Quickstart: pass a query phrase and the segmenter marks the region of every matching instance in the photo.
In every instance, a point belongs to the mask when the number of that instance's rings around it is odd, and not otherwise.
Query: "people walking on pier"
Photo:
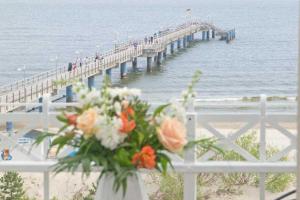
[[[75,70],[77,66],[76,63],[73,63],[72,68],[72,70]]]
[[[68,71],[72,71],[73,64],[71,63],[69,63],[68,66]]]
[[[136,43],[135,41],[133,45],[135,50],[137,50],[137,45],[138,47],[137,41]]]
[[[80,57],[79,66],[82,67],[82,59]]]
[[[95,58],[95,63],[98,59],[99,61],[99,56],[97,52]]]

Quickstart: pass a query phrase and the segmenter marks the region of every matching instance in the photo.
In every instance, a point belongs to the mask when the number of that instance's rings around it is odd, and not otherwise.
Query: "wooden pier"
[[[123,78],[127,72],[126,62],[132,62],[132,68],[137,68],[137,57],[147,57],[147,71],[151,71],[153,64],[153,59],[159,65],[161,62],[162,58],[166,58],[168,46],[169,45],[170,53],[174,54],[174,44],[177,44],[177,48],[185,48],[190,42],[194,40],[194,33],[202,32],[202,40],[208,40],[212,37],[219,36],[222,38],[226,32],[209,23],[195,21],[191,21],[180,25],[176,27],[163,30],[152,36],[144,39],[133,42],[129,42],[116,45],[115,49],[109,51],[97,57],[91,57],[85,60],[81,65],[74,68],[66,66],[53,70],[44,72],[28,78],[6,85],[0,87],[0,112],[4,113],[12,111],[20,106],[18,103],[23,103],[41,101],[42,96],[46,94],[57,95],[58,91],[62,89],[66,89],[67,101],[72,101],[72,85],[76,81],[83,81],[88,79],[89,87],[94,87],[94,75],[103,74],[111,77],[111,69],[120,68],[120,77]]]

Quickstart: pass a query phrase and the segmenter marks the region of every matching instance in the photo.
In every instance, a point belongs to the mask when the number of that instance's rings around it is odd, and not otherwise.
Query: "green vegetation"
[[[94,200],[94,197],[97,189],[97,185],[93,183],[91,188],[88,190],[88,194],[84,195],[81,191],[78,191],[72,198],[72,200]]]
[[[236,173],[222,174],[200,173],[197,180],[198,184],[198,200],[207,199],[214,194],[222,195],[223,194],[231,194],[238,195],[242,193],[240,189],[241,186],[258,186],[259,180],[259,175],[255,173]],[[182,175],[173,173],[162,177],[160,181],[155,182],[159,185],[159,191],[151,196],[150,200],[181,200],[183,193],[183,180]],[[283,191],[291,185],[295,179],[294,174],[282,173],[270,173],[266,175],[266,190],[274,193]],[[259,157],[259,143],[255,132],[247,134],[239,138],[236,143],[257,158]],[[222,160],[241,161],[246,160],[240,155],[233,151],[224,151],[223,153],[219,153],[210,160]],[[276,147],[267,147],[267,157],[270,157],[279,151]],[[199,150],[199,157],[207,151]],[[282,160],[289,160],[285,156]]]
[[[0,179],[0,199],[5,200],[24,200],[25,198],[25,192],[23,188],[23,183],[24,183],[22,178],[18,173],[14,172],[6,172]]]

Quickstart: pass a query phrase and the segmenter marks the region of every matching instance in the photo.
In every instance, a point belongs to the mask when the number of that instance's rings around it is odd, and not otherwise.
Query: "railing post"
[[[260,142],[259,151],[260,161],[262,162],[266,161],[266,125],[265,121],[266,113],[266,95],[262,94],[260,96]],[[260,173],[259,176],[259,180],[260,196],[260,200],[265,200],[265,185],[266,173]]]
[[[44,189],[43,187],[44,191],[44,200],[50,200],[50,192],[49,187],[50,189],[49,185],[50,186],[49,172],[47,171],[45,172],[43,172],[43,178],[44,184],[43,182]]]
[[[45,133],[48,132],[49,122],[49,104],[51,103],[50,96],[51,95],[47,94],[43,96],[42,105],[43,123],[43,130]],[[44,140],[42,150],[43,160],[46,160],[48,156],[49,147],[50,143],[50,139],[48,140]]]
[[[49,104],[51,103],[50,96],[51,95],[47,94],[43,96],[43,107],[42,111],[43,117],[43,130],[44,132],[48,132],[49,122]],[[44,186],[43,190],[44,194],[44,200],[48,200],[50,199],[49,184],[49,172],[47,171],[45,171],[43,175],[44,180]],[[49,149],[50,143],[50,139],[49,137],[46,141],[45,139],[42,145],[42,152],[43,160],[47,160],[48,156]]]
[[[196,200],[197,198],[197,174],[193,173],[186,172],[185,174],[184,172],[184,189],[183,200]],[[186,127],[187,129],[187,134],[188,140],[195,140],[196,136],[197,122],[197,113],[193,111],[191,111],[186,114],[187,119]],[[196,147],[192,147],[186,151],[185,150],[184,161],[187,164],[192,164],[196,162]],[[190,110],[190,109],[191,108],[187,109]]]

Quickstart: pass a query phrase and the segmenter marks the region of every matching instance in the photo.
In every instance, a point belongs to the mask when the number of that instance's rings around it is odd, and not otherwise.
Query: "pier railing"
[[[176,27],[161,31],[157,35],[153,36],[151,40],[147,39],[137,40],[134,42],[131,41],[119,44],[113,49],[98,56],[99,58],[91,57],[81,60],[81,64],[77,63],[75,68],[70,69],[66,66],[60,67],[56,69],[44,72],[15,82],[11,84],[0,86],[0,103],[16,103],[37,101],[39,97],[45,94],[56,94],[58,90],[69,85],[77,79],[84,80],[91,76],[102,73],[106,70],[118,67],[121,63],[130,62],[134,58],[144,56],[144,50],[151,50],[156,53],[164,51],[167,47],[167,45],[182,38],[199,31],[215,30],[217,28],[213,25],[208,23],[196,21],[192,21],[180,25]],[[0,107],[0,112],[8,112],[13,110],[17,107],[8,106]],[[219,28],[218,31],[222,31]]]
[[[196,200],[197,190],[197,175],[200,173],[225,173],[246,172],[259,174],[259,184],[260,196],[252,199],[257,199],[264,200],[266,187],[265,185],[267,173],[296,173],[296,162],[293,160],[285,162],[282,158],[290,155],[292,151],[296,149],[296,135],[294,126],[296,125],[296,116],[295,112],[269,112],[267,102],[265,96],[262,96],[260,102],[246,103],[258,109],[254,112],[245,113],[241,110],[237,110],[222,112],[198,112],[198,109],[206,105],[197,100],[186,115],[188,135],[188,139],[197,139],[206,137],[205,133],[216,138],[219,146],[226,150],[231,150],[243,157],[242,161],[229,160],[225,161],[212,161],[211,159],[215,154],[215,152],[210,151],[201,156],[197,155],[197,147],[191,149],[185,153],[184,157],[174,157],[173,160],[176,172],[183,174],[184,178],[184,200]],[[42,112],[22,113],[6,113],[0,114],[0,122],[13,121],[14,125],[21,132],[6,137],[13,137],[16,135],[22,136],[24,130],[38,129],[41,131],[49,131],[54,127],[58,127],[59,123],[56,119],[57,114],[56,109],[62,107],[78,104],[74,103],[69,104],[63,103],[52,103],[47,97],[43,97],[44,101],[40,103],[29,104],[28,106],[42,107]],[[38,161],[14,161],[0,162],[0,171],[6,171],[11,170],[23,172],[36,172],[44,174],[44,199],[48,200],[50,196],[49,190],[50,184],[49,185],[51,167],[56,161],[47,159],[47,155],[49,143],[45,142],[42,146],[42,150]],[[242,147],[237,144],[237,139],[253,130],[255,130],[259,141],[259,157],[255,156]],[[279,135],[283,135],[287,141],[285,146],[280,147],[279,151],[268,158],[267,151],[268,141],[266,136],[270,134],[274,137]],[[224,125],[231,130],[230,134],[226,133],[225,128],[223,130],[221,125]],[[20,145],[15,148],[23,148],[22,151],[27,148]],[[223,107],[219,103],[214,106]],[[207,103],[208,106],[213,106],[211,103]],[[17,106],[25,105],[21,103]],[[5,126],[0,123],[0,127]],[[0,137],[4,137],[2,133]]]

